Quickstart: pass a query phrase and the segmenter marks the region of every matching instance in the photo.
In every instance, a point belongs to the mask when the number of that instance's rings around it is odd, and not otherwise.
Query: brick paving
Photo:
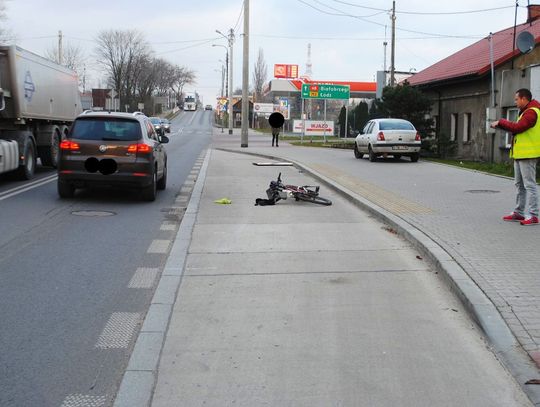
[[[282,142],[279,149],[270,147],[271,137],[250,134],[248,149],[240,148],[238,135],[224,135],[214,132],[214,147],[232,148],[245,152],[272,155],[293,160],[316,170],[327,177],[363,196],[421,230],[443,247],[463,268],[494,304],[519,342],[540,367],[540,227],[523,227],[518,223],[501,221],[502,216],[512,211],[515,200],[514,180],[423,161],[411,163],[406,157],[397,162],[390,160],[371,163],[366,158],[359,160],[354,158],[352,150],[295,147]]]

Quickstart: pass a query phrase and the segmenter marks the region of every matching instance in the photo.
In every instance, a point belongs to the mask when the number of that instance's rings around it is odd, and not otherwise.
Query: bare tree
[[[156,62],[158,64],[156,74],[157,74],[156,83],[156,92],[158,96],[164,96],[168,94],[173,91],[173,87],[175,82],[175,69],[176,67],[167,61],[162,59],[157,59]]]
[[[258,56],[256,62],[254,66],[254,70],[252,75],[254,95],[254,101],[258,102],[262,100],[263,96],[263,88],[265,83],[267,79],[267,65],[264,59],[263,49],[259,47]]]
[[[81,73],[87,58],[86,57],[83,50],[78,46],[68,43],[63,46],[62,52],[63,60],[62,66],[63,65],[75,71],[79,74]],[[45,57],[58,63],[59,63],[59,51],[57,46],[54,45],[45,51]]]
[[[66,42],[62,50],[63,65],[76,72],[79,80],[79,86],[82,90],[85,88],[86,76],[85,68],[88,59],[81,47]],[[53,45],[45,51],[45,57],[58,63],[59,63],[59,51],[57,45]]]
[[[176,66],[174,71],[172,84],[172,88],[175,93],[177,101],[180,100],[183,93],[183,89],[185,85],[195,84],[196,80],[196,76],[194,72],[186,67],[182,66]]]
[[[151,53],[149,46],[140,32],[136,30],[127,30],[123,31],[115,30],[108,30],[99,33],[97,39],[98,44],[95,51],[98,62],[104,67],[111,85],[118,92],[123,103],[128,104],[133,106],[136,102],[135,98],[137,90],[137,82],[143,73],[145,65]]]
[[[6,43],[12,40],[12,35],[11,31],[0,25],[0,44],[2,43]],[[3,21],[7,20],[6,5],[6,0],[0,0],[0,21]]]

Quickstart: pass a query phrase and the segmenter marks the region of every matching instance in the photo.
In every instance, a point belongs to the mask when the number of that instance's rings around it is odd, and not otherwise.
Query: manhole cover
[[[501,191],[493,190],[469,190],[465,191],[465,192],[477,194],[491,194],[498,193]]]
[[[82,210],[80,211],[74,211],[73,210],[72,215],[78,216],[93,217],[103,217],[116,215],[116,213],[108,211],[98,211],[86,210]]]

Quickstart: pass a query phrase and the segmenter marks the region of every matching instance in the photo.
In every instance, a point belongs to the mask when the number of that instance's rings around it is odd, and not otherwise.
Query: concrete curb
[[[492,349],[496,356],[509,371],[535,406],[540,406],[540,386],[524,384],[529,380],[539,378],[539,372],[534,362],[522,348],[492,302],[468,275],[457,261],[449,255],[437,241],[403,219],[376,205],[352,191],[336,183],[332,180],[303,164],[282,157],[224,148],[216,148],[216,150],[250,155],[267,159],[291,162],[297,167],[351,201],[359,208],[366,211],[378,219],[386,223],[399,234],[412,244],[422,253],[424,257],[430,260],[445,279],[451,288],[458,296],[467,310],[480,327],[489,341]]]
[[[150,407],[157,380],[159,363],[174,305],[181,282],[190,241],[197,214],[212,150],[208,149],[188,205],[184,215],[156,290],[152,299],[151,304],[136,342],[113,405],[117,407]]]

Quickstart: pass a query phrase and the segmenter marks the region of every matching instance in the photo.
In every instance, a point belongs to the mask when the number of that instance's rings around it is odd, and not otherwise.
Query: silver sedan
[[[417,162],[419,158],[419,154],[421,146],[421,139],[420,135],[415,128],[409,121],[401,119],[386,118],[384,119],[374,119],[369,121],[365,126],[361,133],[355,139],[354,153],[356,158],[360,159],[367,153],[370,161],[375,162],[379,156],[387,157],[389,154],[395,159],[399,159],[403,156],[409,156],[412,162]]]

